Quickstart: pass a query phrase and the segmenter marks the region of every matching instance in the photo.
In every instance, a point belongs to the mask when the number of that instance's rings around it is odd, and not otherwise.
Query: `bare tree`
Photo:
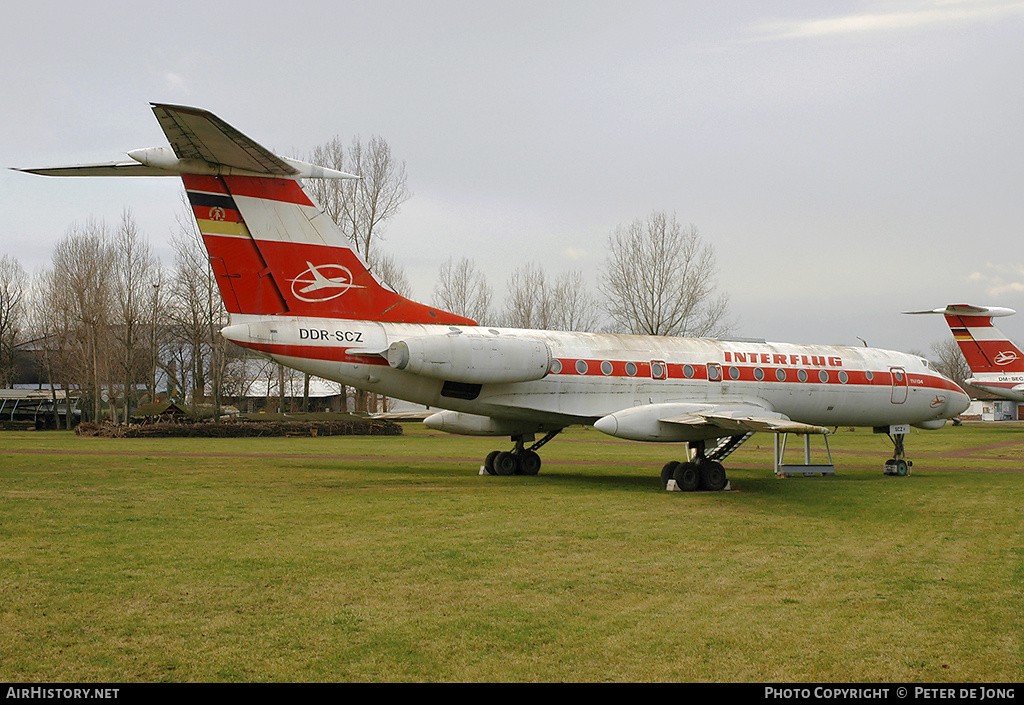
[[[413,196],[408,187],[404,163],[396,161],[386,140],[374,135],[366,144],[357,135],[346,150],[339,136],[315,148],[306,161],[359,176],[359,180],[310,179],[304,186],[326,213],[352,242],[356,250],[376,277],[401,295],[408,296],[411,288],[403,270],[392,257],[378,248],[381,234],[388,221],[398,213],[402,204]],[[360,390],[356,395],[356,406],[366,410],[369,396]]]
[[[947,338],[930,346],[934,356],[934,363],[937,370],[944,375],[955,382],[963,388],[967,388],[965,380],[972,376],[970,368],[957,342],[952,338]]]
[[[194,403],[200,403],[206,400],[206,383],[210,384],[216,416],[220,413],[220,384],[226,362],[225,348],[226,343],[219,331],[227,322],[227,314],[200,234],[190,216],[180,216],[178,231],[171,237],[175,253],[174,276],[168,294],[173,347],[169,352],[173,364],[165,365],[165,371],[172,382],[176,382],[183,392],[190,392]]]
[[[349,149],[349,171],[361,177],[358,181],[344,180],[340,182],[354,191],[353,197],[344,199],[344,219],[349,223],[350,236],[357,245],[363,249],[365,259],[369,262],[372,239],[379,235],[387,221],[397,214],[402,204],[413,196],[408,188],[404,163],[397,163],[392,155],[390,145],[382,138],[374,135],[364,147],[357,135]]]
[[[583,279],[582,273],[578,270],[571,270],[560,275],[553,285],[552,327],[557,330],[591,332],[597,330],[602,320],[598,304],[591,294]]]
[[[21,341],[26,325],[27,311],[26,307],[27,285],[27,277],[20,263],[14,258],[5,254],[0,260],[0,387],[11,387],[16,376],[16,347]]]
[[[148,341],[149,356],[146,362],[147,366],[147,388],[150,401],[156,402],[161,353],[161,349],[166,338],[167,324],[166,318],[167,312],[167,288],[163,284],[170,279],[157,258],[156,265],[151,273],[150,290],[150,297],[146,313],[149,330]]]
[[[457,262],[451,257],[442,265],[432,298],[434,306],[458,315],[469,318],[483,325],[489,324],[491,317],[490,307],[492,295],[492,289],[487,283],[483,274],[477,270],[474,263],[469,258],[462,258]]]
[[[411,286],[402,267],[397,262],[391,254],[383,252],[379,247],[375,246],[371,249],[367,262],[367,266],[374,274],[376,278],[402,296],[408,298],[412,296]]]
[[[103,222],[89,221],[83,226],[73,225],[55,248],[52,257],[52,268],[43,273],[41,304],[45,313],[44,332],[52,352],[51,364],[57,365],[50,373],[68,379],[68,386],[75,385],[87,392],[94,420],[102,417],[102,386],[109,381],[110,326],[113,294],[109,273],[112,267],[112,247],[109,232]]]
[[[545,272],[540,266],[533,262],[529,262],[513,271],[506,285],[505,316],[504,325],[515,328],[532,329],[551,329],[553,320],[553,303]]]
[[[327,179],[310,179],[305,181],[304,188],[318,203],[324,212],[345,231],[343,223],[344,213],[344,200],[351,190],[345,191],[343,180]],[[343,172],[347,167],[345,156],[346,151],[340,137],[336,136],[329,141],[313,148],[312,152],[305,159],[311,163]]]
[[[575,331],[591,331],[596,329],[600,322],[600,313],[596,302],[589,292],[579,271],[573,270],[564,273],[552,282],[540,266],[531,262],[514,271],[507,284],[507,296],[505,304],[505,325],[521,328]]]
[[[312,179],[305,186],[325,211],[352,241],[364,259],[369,263],[373,248],[387,222],[398,213],[402,204],[413,196],[407,185],[405,164],[394,159],[389,143],[383,137],[373,136],[365,145],[357,135],[346,152],[338,136],[314,149],[308,158],[310,162],[360,176],[358,180]]]
[[[122,390],[123,420],[127,421],[132,405],[137,403],[137,384],[148,377],[148,361],[151,357],[145,333],[150,323],[154,301],[152,289],[154,277],[158,264],[151,252],[149,244],[141,237],[131,212],[125,210],[112,242],[112,282],[113,288],[112,335],[116,348],[113,361]]]
[[[627,227],[620,226],[609,236],[609,253],[603,270],[600,288],[606,299],[607,311],[617,325],[631,333],[657,335],[711,336],[727,333],[728,297],[715,291],[716,261],[713,247],[703,240],[694,226],[682,227],[674,217],[656,211],[646,220],[636,220]]]

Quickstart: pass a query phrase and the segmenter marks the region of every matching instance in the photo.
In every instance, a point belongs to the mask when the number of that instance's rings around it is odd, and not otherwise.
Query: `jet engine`
[[[544,425],[534,422],[495,418],[446,410],[428,416],[424,421],[424,425],[428,428],[458,435],[481,436],[512,436],[532,434],[547,429]]]
[[[552,359],[550,349],[541,341],[513,337],[453,335],[416,337],[393,342],[385,353],[388,364],[393,368],[428,377],[451,381],[477,384],[522,382],[538,380],[548,375]]]

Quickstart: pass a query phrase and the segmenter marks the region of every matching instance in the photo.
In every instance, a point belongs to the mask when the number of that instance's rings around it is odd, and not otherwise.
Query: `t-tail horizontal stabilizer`
[[[126,154],[134,161],[125,161],[15,170],[46,176],[177,176],[187,174],[213,176],[237,175],[286,178],[355,179],[359,176],[276,155],[208,111],[190,107],[153,103],[152,108],[172,147],[157,147],[132,150]]]
[[[132,161],[20,170],[47,176],[179,176],[182,180],[228,313],[261,316],[302,316],[316,318],[434,324],[474,325],[474,321],[404,298],[375,276],[353,247],[350,240],[303,187],[303,178],[358,179],[355,175],[276,155],[205,109],[155,103],[151,106],[171,146],[129,151]],[[309,352],[303,347],[286,351],[274,348],[281,354]],[[347,343],[353,331],[337,331]]]

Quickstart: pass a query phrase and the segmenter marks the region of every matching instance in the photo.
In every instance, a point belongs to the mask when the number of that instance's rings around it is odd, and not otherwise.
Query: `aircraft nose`
[[[961,389],[953,395],[951,399],[947,401],[947,407],[951,415],[954,416],[964,413],[970,406],[971,400],[968,394]]]

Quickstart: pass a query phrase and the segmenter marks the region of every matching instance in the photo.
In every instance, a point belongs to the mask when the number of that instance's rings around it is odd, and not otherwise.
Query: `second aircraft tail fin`
[[[978,306],[967,304],[951,304],[942,309],[906,312],[914,314],[934,313],[943,315],[953,335],[971,370],[975,375],[989,373],[1007,373],[1024,372],[1024,353],[1000,330],[994,325],[992,318],[1011,315],[1016,311],[1007,308]]]

